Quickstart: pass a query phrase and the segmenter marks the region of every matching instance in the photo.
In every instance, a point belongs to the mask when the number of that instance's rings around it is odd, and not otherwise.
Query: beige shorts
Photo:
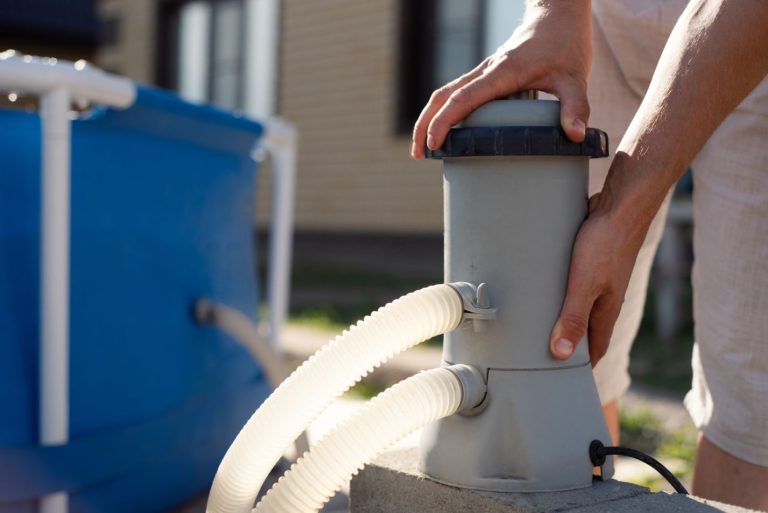
[[[768,77],[727,117],[691,165],[694,179],[694,264],[693,275],[695,334],[696,342],[693,355],[693,385],[684,402],[696,425],[712,443],[737,457],[755,464],[768,466]],[[686,2],[681,0],[597,0],[593,1],[593,67],[589,85],[592,110],[590,125],[606,129],[615,149],[644,94],[667,37]],[[669,197],[652,224],[637,260],[609,350],[593,371],[603,404],[619,398],[629,387],[628,365],[630,348],[638,329],[643,310],[649,274],[665,221]],[[594,160],[590,171],[590,195],[601,190],[611,159]],[[681,138],[686,134],[669,134]]]

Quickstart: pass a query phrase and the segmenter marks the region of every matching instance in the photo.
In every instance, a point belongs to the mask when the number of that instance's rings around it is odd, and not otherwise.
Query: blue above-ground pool
[[[261,125],[209,107],[190,104],[169,93],[139,87],[135,104],[127,110],[98,109],[72,122],[72,175],[70,345],[70,443],[62,447],[38,447],[38,344],[41,152],[40,118],[34,113],[0,109],[0,512],[35,512],[37,497],[59,490],[67,490],[71,512],[161,512],[205,490],[210,484],[219,461],[244,422],[270,391],[258,366],[241,346],[217,329],[196,325],[191,312],[196,298],[207,297],[255,316],[257,301],[252,221],[255,167],[251,152],[262,132]]]

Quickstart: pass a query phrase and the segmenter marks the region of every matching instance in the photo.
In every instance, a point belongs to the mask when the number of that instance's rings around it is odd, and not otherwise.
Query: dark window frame
[[[178,53],[179,13],[181,7],[190,0],[162,0],[156,3],[156,40],[158,44],[156,55],[154,83],[161,87],[174,90],[177,88],[178,64],[176,57]]]
[[[410,136],[415,122],[434,89],[442,84],[436,83],[436,71],[434,67],[437,45],[437,18],[438,0],[400,0],[398,5],[399,28],[397,77],[396,82],[396,108],[393,122],[395,135]],[[475,60],[478,64],[485,56],[484,47],[486,32],[485,27],[486,23],[487,7],[485,0],[472,0],[478,2],[478,27],[475,44]]]

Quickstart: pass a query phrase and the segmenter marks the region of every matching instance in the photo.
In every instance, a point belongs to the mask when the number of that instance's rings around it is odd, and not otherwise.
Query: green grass
[[[660,428],[660,421],[649,411],[644,409],[628,412],[623,409],[619,413],[620,431],[620,437],[621,445],[629,447],[650,454],[654,453],[661,442],[663,435]]]
[[[377,396],[382,390],[377,387],[367,383],[363,382],[359,382],[356,384],[346,392],[346,396],[355,399],[368,400],[373,398]]]
[[[658,447],[656,453],[659,457],[666,458],[677,458],[685,461],[692,465],[694,461],[696,452],[696,432],[693,428],[682,432],[678,432],[669,434],[662,439],[662,443]]]
[[[394,298],[441,281],[439,277],[431,276],[404,276],[383,272],[371,272],[358,269],[344,269],[330,265],[300,265],[293,270],[292,281],[295,288],[301,290],[320,290],[328,293],[330,297],[339,296],[358,297],[356,301],[346,303],[328,301],[323,304],[292,306],[290,313],[290,322],[336,332],[341,332],[383,306],[387,302],[376,298],[382,296]],[[442,346],[442,337],[436,337],[423,344],[431,346]]]
[[[380,307],[378,306],[372,306],[366,310],[366,306],[362,306],[348,309],[341,309],[331,306],[320,308],[306,308],[293,310],[290,317],[289,322],[308,327],[339,333],[348,328]],[[436,336],[420,344],[416,347],[428,346],[426,347],[442,347],[442,336]]]
[[[686,297],[681,306],[687,311],[683,313],[689,320],[681,326],[680,333],[671,340],[659,340],[655,332],[655,297],[650,288],[643,318],[630,355],[630,374],[635,381],[654,387],[684,393],[689,390],[692,374],[690,362],[694,339],[692,315],[690,311],[692,292],[689,286],[686,293]]]
[[[296,323],[321,329],[340,332],[380,307],[372,302],[367,302],[349,307],[330,305],[326,305],[315,307],[293,308],[290,315],[290,321]]]
[[[665,432],[659,419],[652,413],[644,408],[630,411],[620,410],[620,445],[636,449],[651,455],[662,461],[678,460],[681,468],[677,469],[670,469],[679,479],[689,479],[692,473],[695,454],[696,438],[696,431],[692,427],[676,432]],[[670,491],[672,487],[659,475],[658,477],[636,481],[635,484],[647,487],[653,491]]]
[[[336,330],[344,329],[384,305],[385,301],[376,298],[382,297],[397,297],[410,291],[422,288],[435,282],[434,277],[406,277],[390,273],[341,268],[331,265],[310,265],[304,264],[294,268],[292,275],[293,287],[297,290],[308,290],[327,293],[329,298],[322,304],[293,306],[290,313],[292,321],[314,326]],[[335,300],[333,298],[345,298],[345,301]]]
[[[629,372],[634,381],[657,388],[683,393],[689,391],[692,375],[690,362],[693,345],[693,332],[684,332],[671,341],[659,341],[650,328],[643,328],[638,334],[631,351]]]

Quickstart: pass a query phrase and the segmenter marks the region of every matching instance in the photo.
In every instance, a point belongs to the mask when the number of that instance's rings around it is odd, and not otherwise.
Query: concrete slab
[[[736,506],[728,505],[695,497],[690,497],[678,494],[656,493],[648,493],[603,505],[598,509],[591,507],[579,508],[567,511],[570,513],[592,513],[599,510],[608,513],[650,512],[659,513],[717,513],[725,511],[731,513],[758,513]]]
[[[649,492],[646,488],[612,480],[596,483],[591,488],[553,493],[530,493],[522,494],[485,492],[458,488],[437,483],[423,477],[417,470],[417,453],[415,449],[388,451],[366,467],[351,483],[350,505],[352,513],[467,513],[476,512],[491,513],[610,512],[651,511],[658,512],[705,513],[723,511],[731,513],[747,513],[744,509],[682,496]]]

